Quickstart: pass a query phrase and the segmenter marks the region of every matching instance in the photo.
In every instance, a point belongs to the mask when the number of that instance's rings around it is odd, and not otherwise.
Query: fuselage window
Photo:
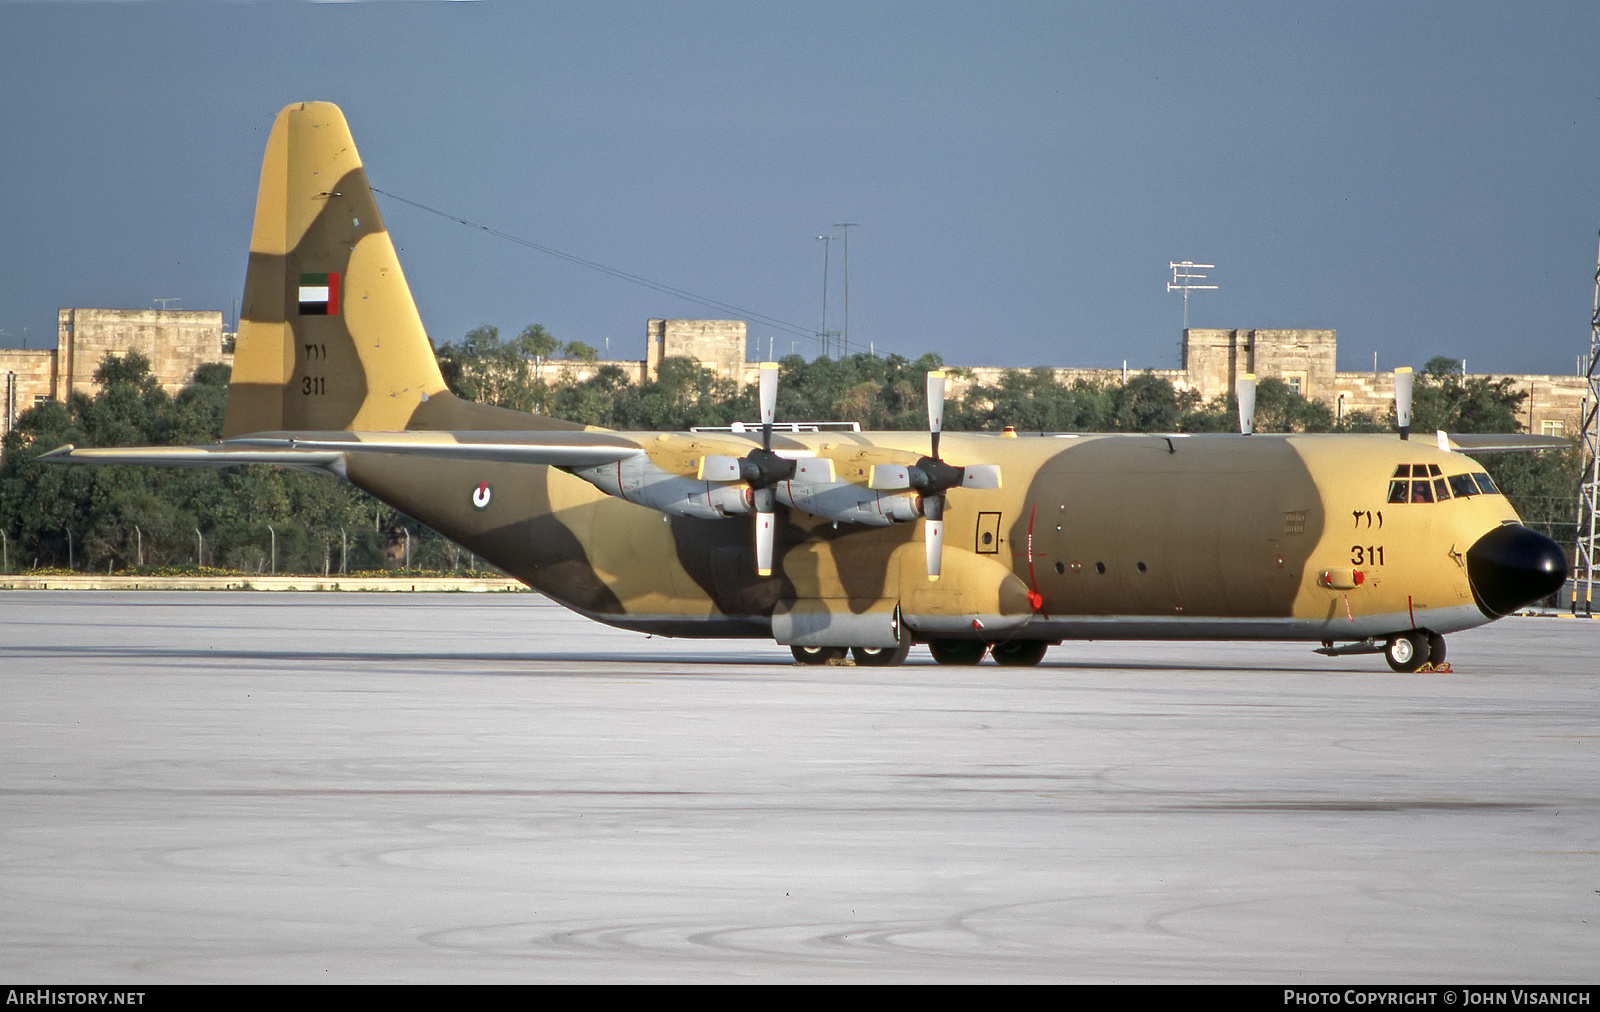
[[[1397,466],[1389,485],[1387,502],[1391,504],[1444,502],[1454,498],[1465,498],[1481,494],[1498,494],[1498,490],[1486,473],[1443,475],[1437,464],[1403,464]]]
[[[1449,485],[1455,497],[1461,498],[1474,496],[1480,494],[1477,485],[1470,474],[1459,474],[1448,477]]]

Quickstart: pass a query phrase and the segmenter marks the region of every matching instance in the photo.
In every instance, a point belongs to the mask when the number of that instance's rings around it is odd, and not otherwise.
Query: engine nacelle
[[[671,515],[707,519],[718,519],[755,512],[747,484],[710,480],[676,474],[660,467],[642,455],[592,467],[569,469],[571,473],[612,496]],[[793,509],[837,522],[881,526],[913,521],[922,516],[922,497],[913,493],[874,490],[844,481],[791,481],[780,482],[773,489],[775,501]]]
[[[839,522],[880,526],[912,521],[922,516],[921,497],[913,494],[876,491],[849,482],[838,481],[826,483],[802,482],[782,482],[775,489],[777,501],[800,511]]]
[[[593,467],[571,469],[571,473],[594,485],[606,494],[671,515],[707,519],[718,519],[753,512],[746,487],[702,480],[672,473],[657,466],[646,456],[641,455]]]

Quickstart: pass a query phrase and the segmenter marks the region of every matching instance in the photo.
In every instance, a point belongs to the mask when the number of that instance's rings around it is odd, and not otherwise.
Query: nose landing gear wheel
[[[1414,631],[1396,635],[1389,640],[1384,651],[1387,662],[1394,671],[1408,673],[1417,671],[1429,661],[1430,649],[1427,635]]]
[[[845,655],[845,648],[837,647],[819,647],[791,646],[791,653],[797,663],[807,665],[823,665],[832,660],[842,659]]]
[[[1048,650],[1048,644],[1042,641],[1016,641],[1008,643],[997,643],[991,646],[990,652],[997,664],[1005,666],[1032,666],[1040,663]]]
[[[862,666],[892,666],[902,664],[909,654],[910,644],[892,648],[874,648],[852,647],[851,654],[856,664]]]

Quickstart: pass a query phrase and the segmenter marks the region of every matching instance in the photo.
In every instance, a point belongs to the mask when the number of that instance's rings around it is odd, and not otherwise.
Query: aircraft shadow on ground
[[[818,670],[860,667],[846,663],[816,667],[798,664],[780,653],[746,654],[733,651],[652,654],[635,651],[341,651],[290,649],[248,649],[123,646],[39,645],[0,650],[0,656],[69,658],[78,657],[108,661],[197,661],[211,667],[223,662],[267,662],[290,670],[310,664],[408,664],[483,665],[550,664],[628,666],[648,663],[653,665],[684,666],[807,668]],[[1388,673],[1352,668],[1335,669],[1313,665],[1216,663],[1175,665],[1139,660],[1047,660],[1031,671],[1088,672],[1096,671],[1330,675]],[[913,655],[904,665],[921,668],[944,667],[951,671],[970,670],[997,671],[1001,666],[990,663],[974,666],[939,666],[930,657]],[[863,672],[889,672],[894,668],[862,668]],[[472,673],[491,674],[523,673],[479,670]],[[1004,669],[1019,672],[1027,668]]]

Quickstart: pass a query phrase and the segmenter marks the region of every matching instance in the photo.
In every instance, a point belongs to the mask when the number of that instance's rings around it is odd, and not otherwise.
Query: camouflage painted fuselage
[[[560,469],[349,454],[348,478],[542,592],[594,618],[624,627],[676,635],[770,637],[770,616],[805,602],[856,614],[900,608],[918,636],[1040,639],[1146,637],[1348,640],[1419,627],[1445,633],[1483,623],[1492,617],[1474,599],[1464,555],[1486,532],[1517,519],[1505,498],[1491,493],[1428,503],[1387,502],[1397,466],[1436,464],[1445,475],[1482,471],[1469,457],[1389,436],[1000,436],[951,433],[945,437],[945,456],[998,463],[1009,480],[1001,490],[955,490],[947,507],[946,578],[931,583],[924,574],[919,522],[878,528],[836,523],[792,511],[780,514],[777,570],[771,578],[755,577],[747,516],[708,520],[674,517],[605,494]],[[831,457],[841,477],[863,477],[851,457],[875,458],[888,449],[927,453],[927,434],[896,432],[779,436],[775,447]],[[725,450],[731,436],[669,436],[685,467],[695,454]],[[616,437],[648,448],[661,434],[617,433]]]

